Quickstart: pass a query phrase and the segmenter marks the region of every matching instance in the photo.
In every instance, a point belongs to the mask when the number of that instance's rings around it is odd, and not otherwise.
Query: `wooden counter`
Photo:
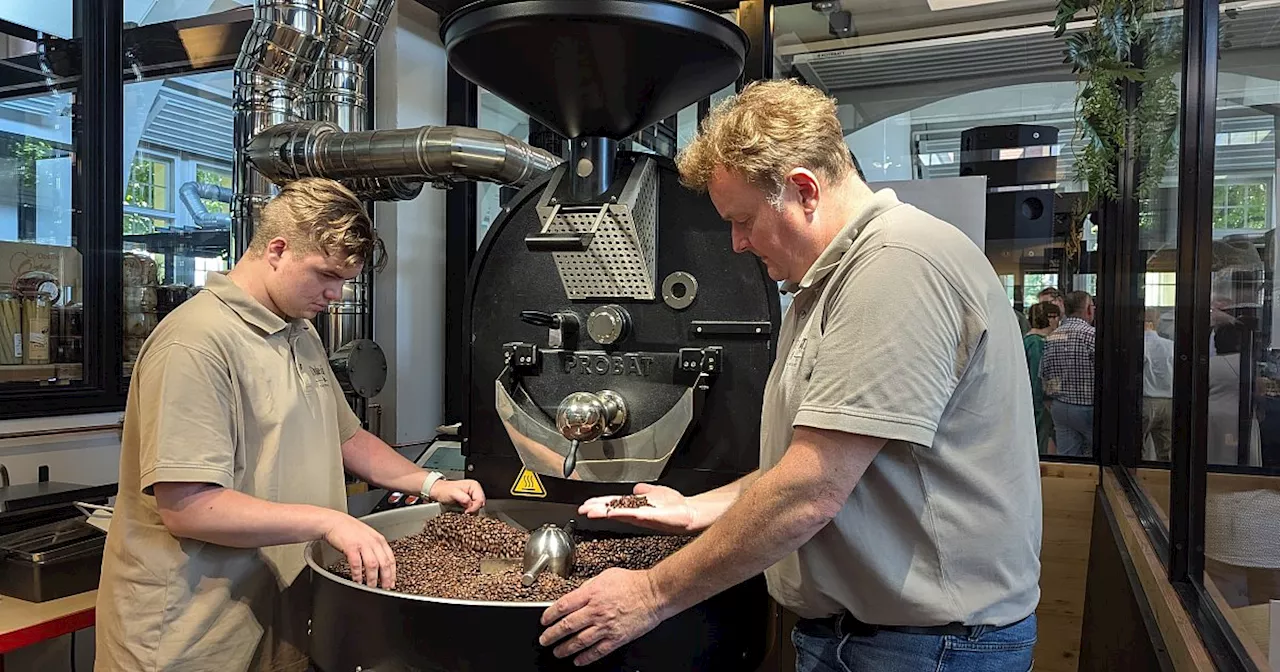
[[[0,596],[0,655],[38,642],[57,637],[92,626],[95,620],[96,590],[40,603],[33,603],[6,596]]]

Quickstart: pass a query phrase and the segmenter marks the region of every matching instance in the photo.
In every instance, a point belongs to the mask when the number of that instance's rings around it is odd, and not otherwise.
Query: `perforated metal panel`
[[[590,246],[585,252],[553,252],[559,274],[569,299],[605,299],[610,298],[655,299],[657,290],[655,263],[658,178],[655,164],[650,160],[642,160],[632,169],[618,203],[610,205]],[[548,229],[548,233],[586,233],[595,225],[599,210],[591,209],[573,212],[558,211]]]

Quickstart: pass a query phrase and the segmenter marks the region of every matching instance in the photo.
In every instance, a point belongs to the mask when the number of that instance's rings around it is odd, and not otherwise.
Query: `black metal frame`
[[[252,22],[252,7],[163,23],[125,28],[123,21],[123,0],[75,0],[73,38],[53,40],[57,55],[50,60],[55,90],[74,88],[74,151],[72,199],[74,245],[81,253],[85,311],[83,317],[83,377],[80,384],[37,388],[0,384],[0,419],[6,419],[121,411],[127,398],[127,383],[122,374],[123,335],[122,294],[123,210],[123,95],[126,82],[229,69],[233,66],[243,39]],[[8,86],[22,83],[20,75],[28,65],[19,58],[0,62],[0,82]],[[9,89],[5,96],[29,95],[48,88],[32,84]],[[8,34],[29,35],[22,27],[6,24]],[[199,65],[191,64],[191,49],[200,52]]]

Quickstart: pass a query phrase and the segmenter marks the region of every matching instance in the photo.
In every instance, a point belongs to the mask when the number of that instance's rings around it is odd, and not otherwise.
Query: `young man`
[[[795,298],[782,324],[777,357],[764,392],[759,470],[725,487],[687,498],[672,489],[638,485],[654,506],[622,512],[591,499],[580,510],[588,516],[618,518],[663,530],[702,534],[649,572],[609,570],[545,610],[541,643],[579,662],[594,661],[655,627],[660,621],[762,571],[773,597],[802,618],[794,633],[798,672],[845,670],[884,672],[932,670],[1027,672],[1036,638],[1041,520],[1040,476],[1029,377],[1017,324],[1003,286],[983,253],[960,230],[896,199],[891,191],[874,192],[853,173],[834,102],[815,89],[786,80],[755,83],[713,111],[679,161],[683,181],[693,189],[707,189],[721,217],[730,222],[733,249],[755,254]]]
[[[248,251],[228,274],[210,274],[205,289],[169,315],[146,342],[134,368],[125,416],[118,498],[107,541],[97,605],[97,671],[106,672],[146,670],[291,671],[307,668],[308,582],[296,580],[304,568],[303,544],[323,538],[346,555],[357,581],[387,589],[395,585],[395,561],[388,543],[379,533],[346,513],[344,469],[380,486],[415,493],[476,512],[486,501],[476,481],[447,481],[420,469],[363,428],[346,402],[310,320],[340,296],[344,281],[356,277],[375,252],[377,240],[361,203],[349,190],[330,180],[304,179],[287,185],[263,209]]]

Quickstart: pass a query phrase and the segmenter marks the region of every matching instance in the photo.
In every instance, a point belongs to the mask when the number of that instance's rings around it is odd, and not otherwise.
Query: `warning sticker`
[[[538,476],[533,472],[526,468],[519,474],[510,491],[513,496],[533,497],[542,498],[546,497],[546,491]]]

